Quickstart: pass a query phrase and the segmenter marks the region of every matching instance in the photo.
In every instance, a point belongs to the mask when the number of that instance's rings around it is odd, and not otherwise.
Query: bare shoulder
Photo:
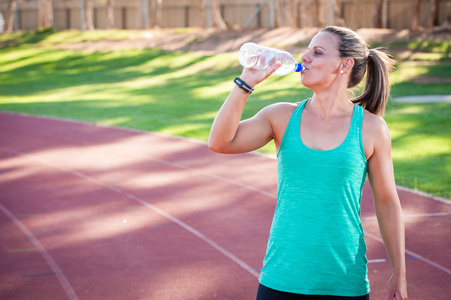
[[[274,103],[267,106],[262,109],[261,112],[275,117],[286,114],[291,114],[295,109],[298,105],[298,103],[280,102],[276,103]]]
[[[277,148],[282,139],[282,138],[287,127],[292,114],[296,108],[300,103],[279,102],[270,105],[262,109],[258,114],[262,114],[262,116],[268,120],[272,128],[273,134],[273,138],[275,142]]]
[[[388,127],[384,119],[381,117],[370,112],[366,110],[364,111],[363,126],[363,134],[366,136],[377,138],[389,137],[389,132]]]
[[[374,153],[376,148],[385,147],[391,148],[391,139],[389,130],[385,120],[381,117],[370,112],[365,109],[364,114],[362,129],[362,136],[365,153],[368,160]]]
[[[273,128],[288,122],[292,114],[298,105],[298,103],[280,102],[269,105],[262,110],[267,116],[273,127]],[[286,127],[286,124],[285,125],[284,127]]]

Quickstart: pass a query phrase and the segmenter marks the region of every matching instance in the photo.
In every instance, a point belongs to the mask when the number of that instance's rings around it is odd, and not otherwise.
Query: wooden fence
[[[162,17],[160,21],[160,27],[165,28],[188,27],[203,27],[206,23],[201,13],[200,0],[163,0]],[[312,1],[296,1],[296,6],[293,11],[289,11],[289,0],[280,0],[281,26],[289,26],[290,13],[295,17],[296,27],[321,26],[329,25],[335,22],[329,8],[330,0],[323,0],[319,11],[314,12],[319,15],[319,19],[314,17],[313,5],[307,5]],[[342,0],[339,12],[347,27],[354,28],[373,27],[373,16],[374,0]],[[254,13],[261,0],[219,0],[221,13],[226,23],[231,27],[242,28]],[[114,7],[114,23],[113,28],[122,29],[144,29],[143,15],[139,5],[140,0],[116,0]],[[387,28],[396,29],[411,28],[415,5],[415,0],[387,0],[387,18],[386,22]],[[59,30],[74,29],[80,29],[80,2],[71,0],[58,1],[54,0],[53,4],[54,20],[54,28]],[[19,1],[18,12],[18,22],[20,30],[32,30],[38,28],[38,2]],[[105,29],[107,16],[106,9],[106,1],[94,0],[93,10],[94,28],[99,29]],[[249,26],[251,28],[270,28],[268,3],[266,3],[260,12]],[[436,11],[436,17],[441,25],[451,15],[451,0],[438,0],[438,5]],[[422,13],[419,24],[425,27],[430,23],[430,1],[423,1]],[[3,0],[0,4],[0,11],[6,20],[8,8],[8,3]]]

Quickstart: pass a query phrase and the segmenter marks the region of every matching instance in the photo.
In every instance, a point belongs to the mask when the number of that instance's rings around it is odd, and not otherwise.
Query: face
[[[340,70],[343,64],[343,59],[339,57],[338,45],[339,41],[339,37],[333,33],[327,32],[320,32],[314,37],[309,45],[308,50],[301,58],[305,69],[301,74],[301,83],[305,86],[312,89],[329,86],[340,74]]]

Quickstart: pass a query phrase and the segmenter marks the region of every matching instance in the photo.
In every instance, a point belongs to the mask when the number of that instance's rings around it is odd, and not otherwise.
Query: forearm
[[[249,96],[250,95],[237,86],[234,86],[228,97],[220,109],[213,122],[210,133],[208,144],[210,148],[220,152],[225,145],[232,142],[237,132],[245,104]]]
[[[397,199],[385,204],[380,204],[375,206],[380,230],[392,267],[393,274],[405,277],[406,272],[405,259],[405,236],[404,225],[401,208],[399,201]]]

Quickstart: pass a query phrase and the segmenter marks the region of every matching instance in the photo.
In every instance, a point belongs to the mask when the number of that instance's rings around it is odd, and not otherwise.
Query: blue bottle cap
[[[292,71],[296,72],[300,72],[304,70],[304,68],[302,64],[297,62],[295,64],[294,70]]]

